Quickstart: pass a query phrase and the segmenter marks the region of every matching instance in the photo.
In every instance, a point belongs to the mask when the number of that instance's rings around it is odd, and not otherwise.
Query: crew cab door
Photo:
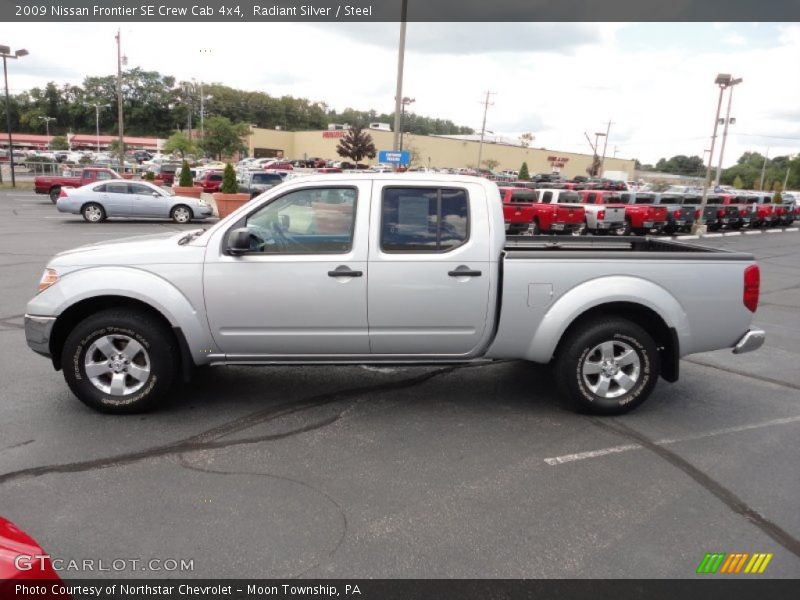
[[[369,355],[369,342],[367,324],[367,258],[370,180],[328,184],[287,186],[265,202],[257,203],[247,216],[232,224],[209,242],[204,272],[204,289],[207,317],[215,342],[228,357],[294,358],[339,355]],[[232,255],[226,249],[226,239],[231,230],[247,226],[251,233],[251,251],[241,255]]]
[[[371,220],[368,295],[370,345],[373,355],[467,355],[480,348],[489,330],[487,323],[492,271],[488,209],[484,189],[474,184],[452,185],[412,185],[399,180],[374,182]]]

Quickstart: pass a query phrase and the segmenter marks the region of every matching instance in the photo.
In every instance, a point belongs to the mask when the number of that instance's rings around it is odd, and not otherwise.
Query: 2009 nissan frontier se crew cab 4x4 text
[[[248,203],[206,231],[159,234],[85,246],[58,254],[48,265],[25,317],[26,338],[31,349],[52,359],[77,397],[96,410],[114,413],[135,412],[154,407],[176,379],[187,379],[195,366],[215,364],[434,364],[516,359],[553,364],[560,393],[582,411],[619,415],[645,401],[659,378],[677,380],[680,356],[727,347],[738,353],[757,349],[764,341],[764,331],[749,328],[759,295],[759,269],[751,255],[646,238],[505,237],[502,205],[497,185],[484,179],[465,176],[395,174],[312,175],[279,185]]]

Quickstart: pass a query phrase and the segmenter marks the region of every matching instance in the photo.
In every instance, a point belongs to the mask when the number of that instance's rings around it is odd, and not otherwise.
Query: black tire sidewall
[[[176,223],[183,224],[191,222],[193,217],[193,213],[192,209],[187,206],[183,205],[178,205],[173,207],[170,214],[171,219]],[[175,216],[176,212],[181,209],[185,209],[188,213],[189,217],[186,221],[182,222],[178,221]]]
[[[559,356],[556,373],[561,390],[574,407],[583,412],[612,415],[628,412],[646,400],[656,383],[660,373],[660,359],[655,341],[640,327],[628,321],[620,319],[601,323],[575,335],[567,343]],[[603,398],[596,395],[587,387],[582,375],[582,365],[589,352],[599,344],[608,341],[617,341],[627,343],[639,356],[641,372],[639,379],[633,389],[618,398]]]
[[[63,349],[62,360],[65,378],[71,390],[84,404],[98,411],[116,414],[136,413],[151,409],[159,397],[170,387],[175,374],[174,349],[163,329],[148,319],[132,319],[128,316],[101,313],[80,323],[68,336]],[[149,356],[151,373],[145,385],[135,393],[125,397],[114,396],[105,393],[95,387],[86,375],[84,365],[86,352],[93,342],[100,337],[113,334],[126,335],[140,343],[146,350]]]

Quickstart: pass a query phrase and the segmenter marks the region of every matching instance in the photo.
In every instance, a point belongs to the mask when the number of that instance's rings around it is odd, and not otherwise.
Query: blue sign
[[[407,165],[410,161],[410,153],[407,151],[389,151],[383,150],[379,152],[378,159],[380,163]]]

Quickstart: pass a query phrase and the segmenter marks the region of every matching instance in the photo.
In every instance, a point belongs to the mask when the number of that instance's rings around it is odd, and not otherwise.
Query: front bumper
[[[33,351],[43,356],[47,357],[51,356],[49,344],[52,330],[57,317],[29,315],[26,314],[24,318],[24,325],[27,344]]]
[[[761,347],[765,340],[765,331],[760,329],[751,329],[747,331],[733,348],[733,354],[740,354],[754,351]]]

